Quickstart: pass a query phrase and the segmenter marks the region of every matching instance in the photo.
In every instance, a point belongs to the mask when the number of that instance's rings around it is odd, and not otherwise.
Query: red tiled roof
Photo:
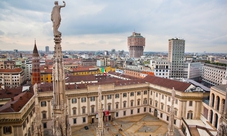
[[[22,86],[16,88],[12,88],[0,89],[0,99],[7,98],[11,98],[15,96],[16,96],[22,92]]]
[[[4,73],[15,72],[21,72],[23,70],[20,68],[16,68],[12,69],[0,69],[0,73]]]
[[[67,80],[66,78],[66,82],[78,82],[85,81],[83,82],[90,81],[97,81],[94,75],[87,75],[85,76],[69,76]]]
[[[187,83],[174,80],[164,78],[152,76],[150,76],[149,75],[145,77],[144,80],[152,84],[153,84],[165,87],[171,89],[174,87],[174,89],[178,91],[182,91],[182,92],[186,90],[191,84]]]
[[[24,91],[26,92],[23,92],[16,96],[11,99],[11,100],[1,107],[0,108],[0,112],[19,112],[30,99],[33,95],[33,92],[28,91]]]

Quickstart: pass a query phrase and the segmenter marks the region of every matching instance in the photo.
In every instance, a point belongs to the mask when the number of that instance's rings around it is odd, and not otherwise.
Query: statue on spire
[[[59,30],[58,32],[59,25],[60,27],[61,17],[60,12],[61,8],[66,6],[65,0],[64,2],[63,0],[64,5],[58,5],[58,1],[55,1],[54,3],[55,5],[52,10],[51,16],[51,20],[53,23],[53,32],[54,36],[59,36],[59,37],[61,36],[61,32]]]

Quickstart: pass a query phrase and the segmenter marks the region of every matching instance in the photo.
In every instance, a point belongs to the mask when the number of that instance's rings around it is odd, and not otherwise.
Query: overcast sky
[[[128,51],[127,44],[127,37],[131,35],[133,31],[140,33],[146,38],[146,42],[145,51],[168,51],[168,39],[177,37],[185,40],[186,52],[218,52],[227,53],[227,0],[187,0],[183,1],[179,0],[66,0],[66,7],[61,9],[61,13],[62,21],[59,29],[62,33],[62,46],[63,50],[110,50],[112,49]],[[52,23],[50,19],[52,9],[54,5],[54,0],[0,0],[0,50],[11,50],[15,49],[22,50],[33,50],[34,43],[34,39],[36,39],[38,50],[45,50],[45,46],[50,46],[50,50],[53,50],[54,45],[52,29]],[[60,0],[59,5],[64,4]]]

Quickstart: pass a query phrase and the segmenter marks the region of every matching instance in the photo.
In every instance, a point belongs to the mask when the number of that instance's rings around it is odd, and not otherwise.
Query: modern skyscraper
[[[143,54],[144,49],[145,45],[145,38],[143,36],[142,37],[140,33],[133,32],[131,36],[128,37],[128,42],[129,54],[131,58],[140,58]]]
[[[49,46],[45,46],[45,52],[48,53],[49,51]]]
[[[185,40],[176,38],[177,39],[171,38],[173,39],[169,39],[169,45],[168,56],[168,60],[170,63],[170,78],[176,78],[174,79],[184,78],[184,62],[185,46]]]
[[[35,42],[34,49],[33,49],[32,64],[32,84],[34,85],[36,83],[40,83],[40,60],[36,44],[36,40]]]

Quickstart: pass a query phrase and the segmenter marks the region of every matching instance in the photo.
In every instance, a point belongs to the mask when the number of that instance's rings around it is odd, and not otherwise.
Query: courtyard
[[[128,117],[116,119],[112,120],[114,121],[104,122],[104,135],[107,136],[165,136],[168,130],[168,124],[165,122],[149,114],[142,114],[140,115],[136,115]],[[96,136],[96,131],[97,123],[95,123],[91,124],[82,126],[77,126],[72,128],[72,135],[75,136]],[[178,129],[175,128],[175,136],[181,136],[178,130]],[[83,127],[88,125],[88,129],[87,130]]]

